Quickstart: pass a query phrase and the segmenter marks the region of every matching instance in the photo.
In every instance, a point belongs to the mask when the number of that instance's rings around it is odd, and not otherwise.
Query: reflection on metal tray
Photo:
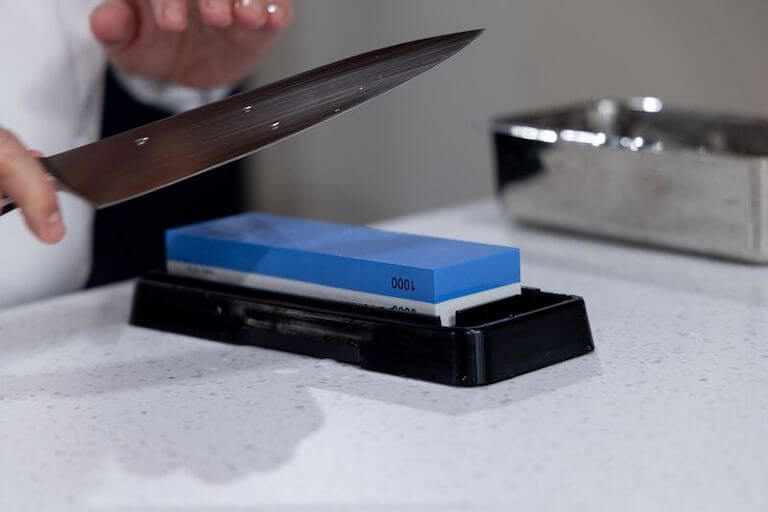
[[[658,99],[646,97],[625,99],[601,99],[547,111],[497,118],[493,124],[497,156],[499,191],[508,212],[521,221],[759,263],[768,263],[768,120],[671,108]]]

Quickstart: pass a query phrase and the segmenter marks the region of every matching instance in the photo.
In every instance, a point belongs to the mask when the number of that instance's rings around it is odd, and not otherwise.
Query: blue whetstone
[[[520,254],[518,248],[513,248],[392,232],[376,229],[289,218],[258,213],[249,213],[170,230],[166,235],[167,260],[297,281],[368,293],[420,301],[434,304],[520,282]]]

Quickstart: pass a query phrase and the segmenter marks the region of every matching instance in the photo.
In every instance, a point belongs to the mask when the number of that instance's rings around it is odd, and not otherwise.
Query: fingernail
[[[175,2],[171,2],[164,7],[163,15],[167,22],[175,26],[180,26],[184,24],[184,12],[182,7],[179,3]]]
[[[228,4],[219,0],[207,0],[207,8],[215,11],[224,12],[229,10],[232,4],[226,5]]]
[[[235,4],[237,12],[239,13],[239,22],[250,29],[259,29],[268,21],[268,15],[264,7],[264,2],[261,0],[237,0]]]
[[[64,236],[65,228],[63,224],[61,213],[58,211],[54,211],[45,221],[44,226],[42,226],[42,235],[45,240],[51,242],[57,242]]]
[[[59,211],[54,211],[46,220],[46,224],[51,225],[56,225],[61,224],[62,220],[62,219],[61,215]]]

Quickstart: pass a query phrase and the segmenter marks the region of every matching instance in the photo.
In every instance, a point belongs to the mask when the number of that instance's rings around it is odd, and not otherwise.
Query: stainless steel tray
[[[624,99],[605,98],[550,110],[498,118],[492,123],[496,146],[499,191],[506,209],[512,216],[526,222],[758,263],[768,263],[768,120],[707,112],[701,112],[672,108],[656,98],[640,97]]]

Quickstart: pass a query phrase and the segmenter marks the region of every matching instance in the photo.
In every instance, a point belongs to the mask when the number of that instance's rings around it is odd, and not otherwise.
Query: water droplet
[[[249,113],[253,110],[253,106],[249,105],[243,108],[243,112],[245,113]]]
[[[267,9],[268,13],[273,14],[277,12],[278,10],[278,8],[277,4],[271,3],[267,5]]]
[[[335,113],[339,113],[341,110],[340,108],[336,108],[334,111]]]
[[[142,146],[146,144],[150,139],[149,137],[142,137],[144,138],[139,138],[134,141],[134,143],[138,146]]]
[[[298,368],[288,367],[282,367],[274,369],[273,368],[273,373],[280,375],[290,375],[294,374],[299,373],[300,370]]]
[[[362,87],[359,87],[359,92],[360,92],[364,91],[364,87],[360,86]]]
[[[279,121],[272,123],[272,130],[277,130],[279,128],[280,124],[280,122]]]

